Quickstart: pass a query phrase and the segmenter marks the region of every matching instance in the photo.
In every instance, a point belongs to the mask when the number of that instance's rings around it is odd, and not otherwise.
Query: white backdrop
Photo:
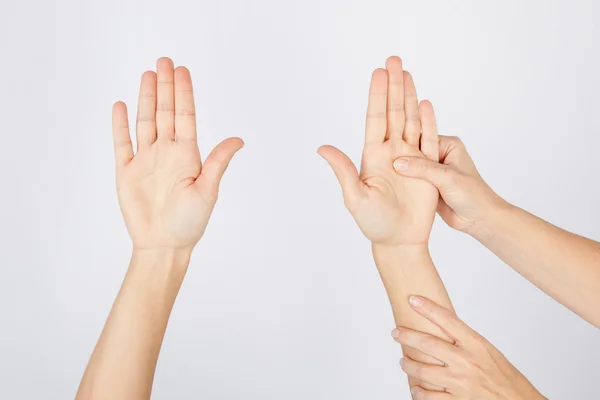
[[[387,298],[371,257],[369,245],[343,206],[339,187],[327,164],[315,154],[319,144],[336,144],[359,162],[370,73],[391,54],[401,55],[415,79],[420,96],[434,101],[442,133],[462,136],[483,176],[502,196],[554,223],[595,239],[600,239],[597,153],[600,146],[599,4],[596,0],[410,1],[389,0],[121,1],[2,1],[0,84],[2,142],[0,146],[0,399],[71,399],[125,273],[131,244],[120,216],[115,192],[110,115],[112,102],[123,99],[135,111],[139,77],[162,55],[190,68],[196,90],[201,150],[204,155],[225,136],[242,136],[247,145],[229,167],[211,223],[196,252],[172,315],[156,373],[153,399],[410,399],[405,378],[399,367],[400,349],[389,336],[394,324]],[[550,399],[600,399],[600,332],[540,292],[469,237],[450,230],[439,220],[435,225],[431,245],[434,258],[460,316],[491,341]]]

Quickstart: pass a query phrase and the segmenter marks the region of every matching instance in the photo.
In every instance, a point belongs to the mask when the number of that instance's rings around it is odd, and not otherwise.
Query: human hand
[[[402,370],[410,376],[433,385],[445,388],[445,393],[429,391],[419,386],[412,387],[411,391],[414,399],[429,400],[455,399],[474,400],[518,400],[545,399],[519,371],[489,342],[459,319],[453,312],[442,307],[430,300],[420,296],[410,296],[411,307],[419,314],[441,328],[455,343],[451,344],[435,336],[399,326],[391,334],[397,342],[420,351],[442,362],[444,366],[424,364],[405,357],[401,361]]]
[[[157,60],[157,72],[149,71],[143,74],[140,89],[136,128],[137,142],[137,151],[134,155],[128,124],[127,106],[119,101],[113,107],[113,132],[115,149],[117,190],[120,206],[135,249],[182,249],[191,251],[203,235],[217,198],[220,180],[233,156],[244,144],[240,138],[229,138],[217,145],[202,164],[197,142],[194,99],[190,74],[184,66],[174,69],[173,62],[168,57]]]
[[[439,191],[441,199],[438,205],[438,212],[447,224],[457,230],[471,234],[489,218],[493,215],[495,210],[509,205],[491,189],[479,174],[463,143],[459,138],[440,136],[439,141],[439,163],[419,157],[402,157],[394,162],[395,171],[402,176],[416,178],[429,182],[436,186]]]
[[[400,176],[393,170],[393,161],[400,156],[410,156],[433,162],[438,162],[438,137],[433,107],[428,101],[418,102],[415,86],[409,72],[403,71],[402,62],[399,57],[390,57],[386,63],[386,69],[376,69],[372,76],[367,114],[365,143],[360,174],[350,159],[336,147],[323,146],[317,151],[331,166],[341,185],[346,206],[367,238],[375,244],[392,245],[420,245],[427,244],[435,215],[439,195],[434,186],[427,182]]]

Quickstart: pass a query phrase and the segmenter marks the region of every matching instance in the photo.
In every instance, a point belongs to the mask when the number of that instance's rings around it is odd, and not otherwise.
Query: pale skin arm
[[[84,375],[76,399],[149,399],[157,360],[170,314],[188,265],[189,255],[185,252],[154,250],[134,252],[127,274]]]
[[[408,295],[416,293],[428,296],[451,310],[451,303],[429,255],[428,242],[438,200],[438,192],[432,184],[398,176],[393,170],[393,160],[405,154],[438,161],[438,145],[437,130],[433,108],[426,100],[419,105],[414,84],[410,75],[403,69],[401,60],[397,57],[387,59],[386,69],[378,69],[373,73],[369,95],[365,143],[360,175],[348,156],[332,146],[322,146],[318,153],[326,159],[334,171],[341,185],[346,206],[367,238],[371,241],[374,258],[391,302],[396,325],[408,327],[435,335],[446,340],[451,340],[439,327],[420,317],[408,305]],[[402,347],[405,356],[415,360],[439,364],[439,361],[411,347]],[[443,389],[410,377],[410,386],[419,385],[434,390]]]
[[[483,225],[473,232],[473,236],[499,257],[523,276],[546,293],[595,326],[600,328],[600,243],[574,234],[557,227],[515,206],[511,206],[504,208],[500,208],[491,217],[488,224]]]
[[[171,59],[164,58],[157,60],[157,72],[145,72],[142,78],[136,127],[137,151],[134,156],[128,125],[127,107],[119,101],[113,108],[113,132],[115,148],[117,191],[122,212],[133,243],[133,251],[127,274],[82,379],[76,399],[142,400],[150,398],[155,369],[170,313],[187,269],[192,251],[204,232],[217,198],[219,184],[223,174],[233,156],[244,144],[240,138],[230,138],[220,143],[202,164],[197,144],[194,101],[189,71],[181,66],[175,70]]]
[[[439,207],[439,213],[450,226],[473,236],[519,273],[549,295],[595,326],[600,327],[600,243],[563,230],[501,199],[482,179],[461,141],[457,138],[440,137],[440,163],[409,157],[398,160],[395,164],[398,173],[404,176],[417,178],[434,184],[438,189],[443,200]]]

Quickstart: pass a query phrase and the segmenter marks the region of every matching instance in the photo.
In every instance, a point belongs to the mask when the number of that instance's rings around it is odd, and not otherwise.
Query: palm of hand
[[[366,237],[374,243],[397,244],[416,244],[427,243],[434,218],[439,195],[437,189],[427,182],[403,177],[394,172],[392,164],[396,158],[404,156],[424,156],[416,147],[405,142],[395,146],[391,146],[386,143],[380,146],[366,146],[363,155],[363,165],[360,177],[368,189],[366,195],[356,208],[352,211],[353,215]]]
[[[196,139],[194,104],[189,70],[180,67],[174,70],[170,59],[159,59],[157,63],[158,75],[153,72],[144,73],[141,84],[137,123],[138,150],[134,157],[127,122],[127,111],[124,103],[117,103],[113,109],[113,126],[117,167],[117,188],[120,206],[129,232],[136,248],[182,248],[191,249],[202,237],[215,204],[220,180],[230,160],[243,143],[239,138],[227,139],[217,146],[202,165]]]
[[[438,141],[433,110],[430,103],[425,101],[419,106],[414,85],[410,74],[402,70],[401,59],[392,56],[386,63],[386,70],[378,69],[373,74],[369,96],[365,145],[360,176],[347,156],[332,146],[322,146],[319,152],[331,165],[342,186],[346,205],[367,238],[374,243],[390,245],[410,245],[427,243],[435,215],[439,195],[437,189],[427,182],[404,177],[396,173],[393,167],[394,160],[401,156],[425,157],[438,161]]]
[[[188,148],[190,143],[183,142],[159,141],[148,151],[136,156],[118,179],[118,195],[125,221],[134,242],[138,247],[191,247],[199,240],[203,233],[214,205],[212,201],[205,199],[202,192],[194,182],[200,173],[201,167],[197,150]]]

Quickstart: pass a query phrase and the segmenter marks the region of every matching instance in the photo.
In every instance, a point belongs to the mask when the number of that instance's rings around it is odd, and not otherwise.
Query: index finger
[[[369,97],[367,109],[366,126],[366,136],[365,141],[367,144],[376,143],[381,143],[385,141],[386,131],[386,122],[387,116],[386,109],[388,78],[388,74],[386,70],[382,69],[377,69],[373,72],[369,92]]]
[[[449,310],[426,298],[421,296],[410,296],[409,301],[410,305],[416,312],[430,321],[442,329],[448,336],[454,340],[456,345],[462,347],[467,340],[479,335],[462,321],[457,316],[453,311]]]

